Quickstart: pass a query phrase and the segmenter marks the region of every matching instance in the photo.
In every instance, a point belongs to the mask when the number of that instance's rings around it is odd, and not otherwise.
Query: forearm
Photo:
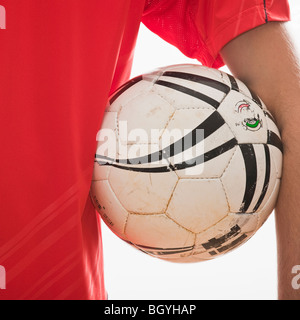
[[[261,97],[275,118],[281,133],[284,146],[284,155],[282,181],[276,209],[276,221],[278,256],[278,291],[279,299],[300,299],[300,290],[295,290],[292,286],[292,268],[296,265],[300,265],[300,142],[300,70],[296,54],[284,25],[280,23],[270,23],[246,33],[232,41],[224,47],[221,53],[226,63],[234,75],[246,84]]]

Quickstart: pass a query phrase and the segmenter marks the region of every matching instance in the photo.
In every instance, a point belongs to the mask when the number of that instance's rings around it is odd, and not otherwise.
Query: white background
[[[104,251],[105,279],[106,287],[110,300],[157,300],[161,299],[170,300],[181,300],[192,299],[196,300],[215,299],[255,300],[253,299],[270,300],[277,300],[277,270],[275,221],[273,213],[261,229],[246,244],[226,255],[211,261],[191,264],[174,264],[153,258],[134,249],[119,239],[102,223]],[[197,61],[186,58],[175,48],[166,43],[149,31],[142,25],[140,30],[132,73],[135,76],[152,70],[158,67],[181,63],[198,63]],[[300,43],[299,35],[300,29],[300,0],[290,0],[291,9],[293,22],[289,23],[289,27],[298,47]],[[229,72],[225,66],[222,71]],[[298,44],[296,38],[298,32]]]

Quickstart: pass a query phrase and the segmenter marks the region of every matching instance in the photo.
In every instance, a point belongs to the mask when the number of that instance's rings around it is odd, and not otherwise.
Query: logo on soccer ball
[[[254,131],[258,131],[262,126],[262,121],[260,118],[259,114],[255,113],[255,112],[251,106],[251,103],[246,100],[245,100],[238,102],[236,105],[236,111],[237,113],[242,115],[243,119],[243,120],[235,124],[238,125],[236,126],[240,125],[246,130]]]

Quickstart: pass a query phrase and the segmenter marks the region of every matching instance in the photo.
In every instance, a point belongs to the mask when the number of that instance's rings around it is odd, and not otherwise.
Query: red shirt
[[[0,299],[106,299],[106,294],[104,285],[101,234],[99,219],[89,199],[89,189],[93,168],[96,138],[109,94],[129,77],[133,51],[141,18],[148,27],[179,48],[188,56],[199,59],[204,64],[218,68],[223,62],[218,52],[226,43],[239,34],[267,21],[277,20],[284,21],[289,19],[287,0],[268,1],[212,0],[151,0],[111,0],[107,1],[91,0],[24,0],[20,1],[0,0],[0,5],[5,8],[6,22],[5,29],[0,29],[0,146],[1,150],[0,173],[0,264],[6,271],[6,289],[0,288]]]

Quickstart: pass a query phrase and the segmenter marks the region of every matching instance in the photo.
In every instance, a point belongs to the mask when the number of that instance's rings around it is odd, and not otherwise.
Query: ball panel
[[[187,108],[204,108],[213,109],[217,108],[226,95],[230,88],[225,82],[222,72],[195,65],[178,65],[165,68],[163,73],[155,83],[154,88],[155,92],[156,92],[170,102],[176,109]]]
[[[242,213],[246,212],[250,213],[258,211],[264,206],[272,191],[276,180],[276,166],[275,166],[271,155],[269,145],[264,145],[255,144],[253,145],[239,145],[226,170],[221,178],[228,200],[231,212]]]
[[[159,215],[144,215],[130,214],[126,226],[125,233],[129,241],[135,244],[135,246],[143,251],[160,258],[171,257],[176,257],[180,255],[180,253],[186,252],[190,252],[193,248],[195,238],[194,234],[183,228],[167,217],[163,214]]]
[[[110,166],[104,166],[100,164],[96,161],[94,163],[93,175],[92,178],[92,182],[95,181],[107,180],[110,172],[111,168]]]
[[[278,128],[273,117],[269,111],[267,110],[265,110],[266,122],[268,130],[273,132],[278,136],[280,137],[280,133]]]
[[[282,172],[282,151],[278,148],[277,147],[270,144],[269,145],[271,156],[271,157],[276,168],[276,174],[277,178],[281,178]],[[276,125],[272,116],[269,111],[266,111],[266,120],[269,133],[270,135],[270,132],[275,134],[276,136],[280,138],[281,136],[279,130]]]
[[[177,175],[181,177],[186,175],[201,176],[203,169],[203,164],[199,163],[197,166],[196,159],[204,154],[204,130],[199,127],[213,112],[212,110],[202,109],[194,109],[184,110],[185,109],[175,111],[167,126],[160,137],[161,149],[166,151],[165,157],[166,155],[169,161],[173,166],[178,165],[183,165],[186,161],[188,164],[186,169],[176,171]],[[194,162],[196,166],[192,166]]]
[[[176,110],[170,119],[162,134],[161,139],[164,137],[165,131],[169,131],[168,135],[169,134],[175,132],[180,137],[184,136],[184,135],[201,125],[210,115],[215,111],[206,109],[182,109],[180,110]],[[170,139],[167,139],[167,143],[168,141]]]
[[[194,109],[190,110],[182,109],[175,112],[162,135],[162,149],[167,148],[170,143],[170,137],[175,137],[173,140],[177,141],[174,146],[174,151],[175,155],[170,157],[169,160],[174,167],[184,168],[184,170],[177,170],[177,175],[181,178],[185,178],[189,177],[194,178],[211,178],[220,177],[234,152],[234,146],[228,150],[222,145],[227,143],[234,138],[232,132],[219,114],[215,111],[204,109]],[[188,128],[186,124],[190,124]]]
[[[258,222],[258,214],[243,214],[241,215],[233,213],[229,213],[225,218],[202,233],[197,234],[195,244],[195,248],[193,252],[194,257],[198,257],[201,259],[211,259],[224,254],[239,246],[248,240],[253,235],[257,228]]]
[[[224,188],[230,211],[233,212],[239,212],[242,204],[246,182],[245,168],[244,161],[242,154],[238,146],[235,151],[235,152],[230,161],[221,178],[221,181]]]
[[[282,152],[278,148],[271,145],[268,145],[270,151],[272,162],[274,165],[274,170],[275,172],[271,174],[277,175],[275,176],[280,179],[282,176],[282,166],[283,156]]]
[[[167,86],[167,84],[161,82],[154,84],[154,92],[155,92],[169,102],[173,107],[175,109],[193,108],[198,109],[207,109],[214,110],[215,108],[207,103],[190,94],[186,94],[183,92],[175,89],[174,90],[175,86],[171,87]],[[179,89],[181,88],[176,88]]]
[[[163,213],[166,208],[172,193],[178,180],[177,176],[174,172],[162,173],[148,173],[112,168],[109,177],[109,182],[115,194],[117,194],[119,200],[127,211],[143,214],[156,213]]]
[[[216,153],[218,155],[210,160],[206,160],[203,165],[201,169],[197,169],[196,167],[190,168],[181,172],[179,172],[178,176],[183,179],[190,178],[211,179],[220,178],[227,166],[235,151],[236,147],[234,147],[228,151],[222,150],[222,146],[220,146]],[[206,151],[204,155],[204,160],[206,155],[208,155],[210,151],[213,152],[215,149]]]
[[[115,131],[116,132],[117,132],[118,120],[118,113],[116,112],[111,111],[109,112],[105,111],[104,116],[102,121],[101,128],[98,133],[97,135],[97,141],[99,141],[99,139],[101,136],[101,131],[104,129],[110,129]]]
[[[126,223],[128,217],[128,213],[123,207],[118,200],[116,196],[110,186],[108,181],[96,181],[92,182],[90,192],[93,203],[95,207],[108,227],[116,234],[124,240],[124,231]]]
[[[265,206],[260,209],[258,217],[259,217],[259,224],[258,228],[262,226],[270,215],[274,209],[276,204],[277,199],[280,187],[281,180],[280,179],[276,179],[276,181],[272,190],[270,190],[270,194],[268,194],[268,201],[266,201]]]
[[[269,147],[266,145],[259,145],[257,144],[253,146],[255,153],[257,172],[255,190],[252,201],[248,208],[254,212],[259,211],[260,208],[264,206],[273,190],[276,180],[276,169],[272,160],[270,153]]]
[[[171,117],[174,112],[174,110],[169,103],[158,95],[150,91],[147,95],[141,94],[130,100],[121,110],[119,114],[119,129],[122,125],[124,126],[123,131],[119,130],[120,141],[125,142],[131,141],[136,142],[137,138],[139,143],[156,143],[159,141],[152,141],[153,136],[152,131],[160,131],[165,128]]]
[[[209,85],[206,85],[204,81],[200,82],[193,81],[193,76],[184,72],[179,72],[173,71],[167,72],[166,70],[160,78],[154,83],[157,85],[163,85],[170,88],[178,89],[182,90],[182,93],[186,92],[186,93],[194,91],[196,96],[198,95],[195,93],[200,93],[204,94],[209,97],[214,97],[212,98],[220,103],[225,97],[226,95],[225,91],[218,90],[218,86],[214,87]],[[177,104],[176,100],[176,109],[184,108],[188,107],[184,104]],[[158,90],[159,90],[159,87],[155,86]],[[188,89],[185,92],[184,88]]]
[[[156,77],[155,74],[151,74],[144,80],[142,76],[132,79],[127,82],[116,91],[112,94],[109,100],[110,101],[106,109],[108,111],[117,112],[125,105],[137,96],[143,93],[148,93],[150,90],[151,92],[152,84],[150,83],[155,82],[159,74],[159,72]]]
[[[169,216],[178,223],[187,229],[195,233],[198,233],[208,228],[219,221],[226,216],[228,209],[227,201],[225,195],[221,182],[217,179],[186,179],[182,180],[180,179],[175,189],[167,210],[167,215]]]

